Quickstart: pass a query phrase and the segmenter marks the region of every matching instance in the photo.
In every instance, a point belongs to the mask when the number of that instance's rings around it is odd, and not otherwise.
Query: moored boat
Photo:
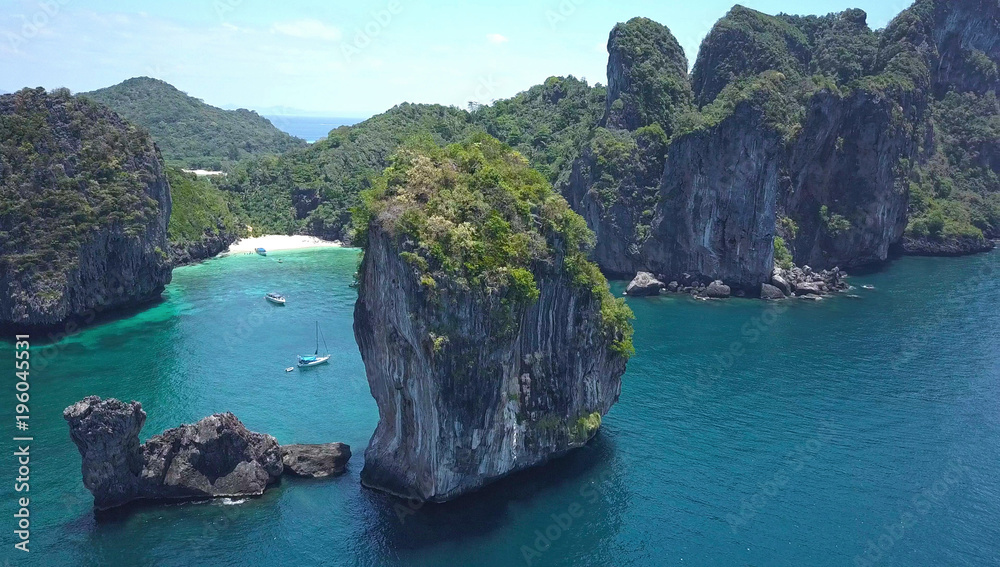
[[[329,354],[319,355],[319,343],[321,334],[317,321],[316,326],[316,349],[314,355],[302,355],[298,356],[298,366],[301,368],[317,366],[329,362],[331,355]],[[324,349],[329,350],[325,342],[325,337],[323,337]]]
[[[267,254],[266,249],[261,247],[255,249],[256,253],[262,256],[266,256]]]
[[[270,302],[277,305],[285,305],[287,299],[283,295],[276,293],[272,292],[265,295],[265,299]]]

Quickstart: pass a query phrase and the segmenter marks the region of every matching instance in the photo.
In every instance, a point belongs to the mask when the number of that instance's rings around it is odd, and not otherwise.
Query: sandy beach
[[[285,235],[266,235],[264,236],[241,239],[231,245],[225,254],[252,253],[258,248],[264,248],[267,252],[324,247],[343,247],[342,243],[338,241],[329,241],[310,236],[298,235],[291,236]]]

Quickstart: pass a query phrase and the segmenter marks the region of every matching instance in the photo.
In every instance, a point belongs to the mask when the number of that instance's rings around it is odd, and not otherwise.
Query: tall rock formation
[[[990,248],[982,236],[1000,236],[995,141],[1000,133],[995,92],[1000,61],[1000,5],[991,0],[919,0],[880,33],[872,32],[862,9],[823,16],[772,16],[736,5],[705,38],[687,88],[686,60],[665,27],[640,18],[615,27],[609,43],[608,98],[603,126],[594,129],[562,192],[598,235],[593,258],[606,272],[625,277],[644,270],[672,279],[694,276],[706,282],[718,279],[754,295],[770,280],[776,250],[814,268],[854,267],[883,262],[907,234],[907,251],[927,253]]]
[[[858,89],[846,97],[826,90],[813,94],[801,132],[793,146],[788,166],[792,176],[791,190],[783,198],[783,208],[799,229],[787,235],[798,263],[820,268],[849,267],[879,263],[888,257],[891,245],[899,241],[905,229],[908,198],[906,173],[900,165],[916,158],[918,139],[912,124],[920,120],[921,110],[909,103],[907,116],[898,100],[880,93]]]
[[[71,97],[67,91],[26,90],[0,97],[0,201],[5,212],[0,217],[0,326],[53,326],[74,318],[87,323],[102,312],[137,305],[157,298],[172,275],[168,261],[167,225],[171,210],[170,191],[159,154],[150,137],[109,110],[85,99]]]
[[[719,280],[751,294],[758,292],[761,283],[769,281],[774,265],[774,240],[776,201],[785,179],[781,166],[785,148],[783,135],[769,123],[754,101],[741,101],[732,114],[717,124],[681,137],[671,145],[660,188],[660,201],[652,226],[652,234],[642,247],[642,263],[649,269],[666,277],[664,281],[679,280],[686,273],[706,282]]]
[[[691,109],[693,97],[687,74],[688,63],[681,47],[668,28],[645,18],[636,18],[615,26],[609,37],[608,87],[605,115],[574,163],[569,180],[559,188],[574,209],[582,215],[598,237],[592,257],[606,272],[620,276],[631,275],[646,265],[640,249],[648,238],[659,198],[658,188],[663,171],[669,140],[682,113]]]
[[[630,310],[610,295],[603,277],[585,258],[590,234],[583,221],[522,158],[489,137],[479,137],[468,143],[443,149],[404,149],[385,173],[369,203],[370,218],[360,227],[367,243],[359,277],[359,296],[355,312],[355,334],[364,360],[371,391],[379,407],[380,421],[366,451],[362,483],[407,498],[443,502],[584,444],[597,432],[602,418],[619,398],[620,381],[631,347]]]

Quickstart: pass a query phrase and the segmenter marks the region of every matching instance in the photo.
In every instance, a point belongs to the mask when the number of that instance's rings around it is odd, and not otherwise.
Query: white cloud
[[[502,44],[508,42],[508,38],[503,35],[496,33],[486,35],[488,42],[495,44]]]
[[[309,19],[293,21],[274,24],[273,29],[276,32],[287,36],[305,39],[321,40],[326,41],[337,41],[341,39],[342,35],[341,30],[335,27],[325,24],[319,20]]]

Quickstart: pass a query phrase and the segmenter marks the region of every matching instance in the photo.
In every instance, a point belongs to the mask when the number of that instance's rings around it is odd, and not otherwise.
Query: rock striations
[[[98,104],[71,96],[65,91],[46,93],[43,89],[27,90],[0,98],[0,199],[4,212],[0,217],[0,326],[16,325],[20,328],[54,326],[71,319],[91,320],[102,312],[137,305],[157,298],[172,276],[168,260],[167,225],[171,210],[170,191],[158,151],[147,134]]]
[[[258,496],[284,472],[283,460],[290,461],[291,471],[304,476],[325,476],[342,472],[351,453],[347,445],[311,446],[293,445],[281,448],[272,436],[251,432],[231,413],[213,415],[193,424],[170,429],[140,445],[138,436],[147,416],[138,402],[125,403],[118,400],[91,396],[67,408],[63,415],[69,425],[71,437],[82,455],[83,484],[92,492],[97,510],[113,508],[138,500],[179,500],[242,496]]]
[[[621,376],[631,349],[631,311],[609,293],[606,282],[586,256],[591,235],[584,222],[519,155],[487,136],[445,149],[404,148],[370,194],[361,231],[366,242],[355,314],[355,333],[365,365],[371,391],[379,407],[380,421],[366,451],[362,481],[366,486],[422,501],[446,501],[585,444],[597,431],[603,417],[619,397]]]
[[[771,16],[738,5],[715,25],[702,44],[690,79],[683,52],[665,27],[640,17],[615,27],[610,36],[606,111],[560,189],[597,234],[594,258],[605,272],[626,277],[647,270],[664,281],[680,281],[687,275],[701,282],[718,280],[748,295],[758,295],[770,279],[779,251],[791,257],[779,259],[824,270],[885,262],[894,246],[913,253],[951,254],[991,249],[985,237],[1000,237],[996,182],[1000,167],[995,141],[1000,128],[996,91],[1000,58],[999,6],[991,0],[919,0],[879,34],[869,29],[865,12],[856,9],[820,17]]]

